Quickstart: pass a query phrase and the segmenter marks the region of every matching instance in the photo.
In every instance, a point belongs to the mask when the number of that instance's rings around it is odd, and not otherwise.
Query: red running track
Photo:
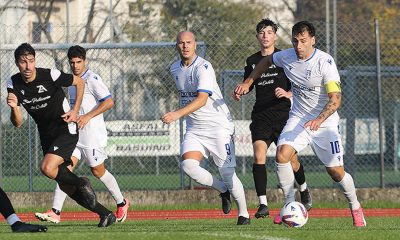
[[[137,210],[133,211],[129,211],[127,219],[132,220],[177,219],[207,219],[230,218],[237,218],[237,210],[232,210],[230,214],[224,215],[221,210],[144,210],[142,211]],[[351,215],[349,209],[330,209],[312,209],[309,213],[309,217],[314,218],[345,217],[350,217]],[[61,216],[61,220],[64,221],[80,220],[84,221],[89,220],[98,220],[98,215],[88,211],[82,212],[62,212]],[[400,217],[400,209],[364,209],[364,215],[367,217]],[[37,221],[33,213],[18,213],[18,216],[24,221]],[[275,216],[280,211],[277,209],[273,209],[269,211],[271,216]],[[252,217],[257,209],[251,209],[249,212]],[[1,215],[0,219],[3,219]]]

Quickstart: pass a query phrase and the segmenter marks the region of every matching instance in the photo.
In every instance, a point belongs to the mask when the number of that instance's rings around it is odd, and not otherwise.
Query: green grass
[[[4,222],[0,222],[0,233],[1,239],[61,239],[65,240],[74,239],[111,239],[115,240],[138,239],[170,239],[176,240],[219,239],[223,240],[230,239],[273,239],[277,240],[292,239],[323,240],[352,239],[364,239],[362,240],[374,239],[397,240],[400,235],[400,218],[393,218],[371,217],[367,219],[367,227],[362,229],[355,229],[352,225],[351,218],[311,218],[307,224],[302,228],[296,229],[290,229],[283,226],[273,224],[270,218],[266,219],[252,219],[251,225],[245,226],[235,226],[235,219],[195,220],[157,220],[135,221],[127,221],[122,224],[116,224],[104,229],[97,228],[97,222],[63,222],[57,225],[52,224],[48,224],[49,229],[47,233],[23,234],[16,234],[12,233],[8,225]]]

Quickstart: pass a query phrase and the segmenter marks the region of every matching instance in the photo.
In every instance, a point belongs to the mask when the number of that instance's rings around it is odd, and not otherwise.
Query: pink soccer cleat
[[[365,227],[366,225],[366,221],[364,217],[363,210],[360,205],[360,207],[359,208],[355,210],[351,210],[351,212],[353,219],[353,226],[358,227]]]
[[[42,221],[48,221],[46,222],[56,223],[56,224],[60,222],[60,216],[53,212],[51,209],[44,213],[42,213],[36,212],[35,215],[36,218]]]
[[[278,214],[274,217],[273,222],[275,224],[282,224],[282,220],[280,216],[280,214]]]
[[[125,221],[127,217],[128,209],[130,207],[130,203],[128,199],[124,198],[125,205],[120,207],[117,207],[116,216],[116,220],[121,223]]]

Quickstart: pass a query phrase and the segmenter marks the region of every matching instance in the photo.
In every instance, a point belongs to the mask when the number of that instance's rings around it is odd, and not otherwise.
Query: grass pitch
[[[276,240],[301,239],[314,240],[361,239],[365,240],[388,239],[398,240],[400,235],[400,218],[390,217],[370,217],[366,219],[367,221],[367,228],[357,229],[353,227],[351,218],[310,218],[308,222],[304,227],[297,229],[287,228],[281,225],[273,225],[271,218],[261,219],[252,218],[251,224],[246,226],[236,226],[236,219],[186,220],[156,220],[134,221],[127,221],[121,224],[116,224],[109,227],[101,229],[97,227],[97,222],[92,221],[80,222],[63,222],[59,224],[47,224],[49,229],[47,233],[24,233],[22,234],[12,233],[10,227],[4,222],[0,222],[0,233],[1,239],[28,239],[32,240],[37,239],[60,239],[64,240],[75,239],[110,239],[114,240],[139,239],[144,239],[148,240],[157,239],[185,240],[210,239],[222,240],[233,239],[259,239]]]

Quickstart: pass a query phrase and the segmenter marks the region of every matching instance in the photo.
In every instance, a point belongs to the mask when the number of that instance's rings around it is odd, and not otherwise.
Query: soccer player
[[[243,186],[235,172],[236,165],[234,144],[233,140],[234,126],[230,113],[224,101],[218,85],[216,79],[215,73],[211,63],[196,55],[196,45],[195,36],[192,32],[186,31],[178,33],[176,46],[181,58],[181,59],[172,64],[170,70],[175,82],[180,98],[181,108],[165,114],[161,117],[162,122],[168,124],[182,117],[186,116],[186,132],[181,147],[181,153],[182,159],[181,166],[185,173],[200,184],[212,187],[221,193],[223,213],[228,214],[231,209],[230,192],[238,204],[238,225],[250,224],[250,220],[245,197]],[[215,163],[217,165],[222,181],[215,177],[208,171],[200,166],[200,162],[211,154]]]
[[[113,107],[114,103],[109,90],[102,81],[101,77],[86,67],[86,50],[78,45],[68,48],[68,58],[73,75],[80,77],[85,81],[85,88],[82,102],[77,122],[79,127],[79,139],[77,146],[72,155],[72,159],[73,165],[68,167],[72,171],[82,156],[89,165],[94,176],[101,180],[110,192],[117,205],[116,219],[119,223],[125,221],[130,203],[128,199],[124,198],[115,178],[105,167],[104,161],[107,157],[104,148],[107,144],[107,132],[103,116],[103,113]],[[60,223],[60,215],[63,204],[66,198],[66,194],[57,185],[53,202],[53,208],[44,213],[34,213],[39,220]],[[75,106],[76,98],[76,87],[69,87],[70,103],[71,107]]]
[[[22,222],[20,218],[17,216],[9,198],[8,197],[1,187],[0,188],[0,212],[7,222],[10,225],[13,232],[44,232],[48,231],[46,226],[30,224]]]
[[[236,94],[246,94],[254,80],[258,78],[264,70],[273,64],[283,68],[290,81],[292,82],[293,104],[288,120],[279,138],[276,159],[278,179],[283,190],[286,203],[294,201],[294,176],[292,167],[289,160],[310,144],[317,157],[321,160],[332,179],[339,185],[348,201],[353,219],[353,225],[357,227],[365,227],[366,223],[361,205],[357,198],[355,186],[352,176],[344,170],[341,138],[338,127],[339,117],[337,110],[341,104],[341,98],[340,77],[334,59],[328,54],[314,47],[315,43],[315,29],[312,23],[306,21],[302,21],[295,24],[292,29],[292,48],[275,53],[262,59],[246,80],[235,88]]]
[[[59,184],[60,188],[79,204],[88,209],[100,215],[100,221],[97,227],[106,227],[114,223],[116,219],[113,213],[97,202],[96,196],[87,178],[80,178],[70,171],[67,167],[72,163],[71,159],[72,153],[75,148],[78,141],[77,116],[82,101],[84,89],[84,82],[82,78],[70,74],[66,74],[56,69],[36,68],[35,50],[27,43],[23,43],[15,50],[14,55],[16,64],[20,72],[13,75],[7,82],[7,92],[8,90],[7,102],[11,109],[11,115],[10,119],[14,126],[19,127],[23,124],[23,117],[20,105],[21,103],[28,113],[34,120],[37,125],[40,137],[42,149],[44,157],[41,164],[41,170],[44,175],[54,180]],[[76,86],[76,102],[72,110],[70,107],[63,91],[62,87],[67,87],[72,85]]]
[[[256,92],[256,99],[251,116],[252,120],[250,127],[252,137],[254,157],[253,170],[253,175],[256,191],[259,201],[259,207],[255,215],[256,218],[263,218],[269,215],[269,212],[266,194],[267,181],[266,162],[266,154],[272,141],[276,144],[280,134],[289,116],[292,93],[290,90],[290,82],[286,76],[282,68],[271,65],[269,68],[265,69],[262,75],[254,81],[249,90],[250,92],[255,86]],[[276,45],[278,25],[269,19],[262,19],[256,26],[256,35],[261,50],[247,58],[245,67],[244,80],[248,77],[257,63],[264,57],[280,51],[282,51],[274,46]],[[296,156],[291,159],[296,181],[299,186],[301,201],[308,210],[312,208],[312,199],[306,184],[303,166],[298,160]],[[241,95],[233,94],[234,100],[240,100]],[[281,222],[277,219],[278,223]]]

